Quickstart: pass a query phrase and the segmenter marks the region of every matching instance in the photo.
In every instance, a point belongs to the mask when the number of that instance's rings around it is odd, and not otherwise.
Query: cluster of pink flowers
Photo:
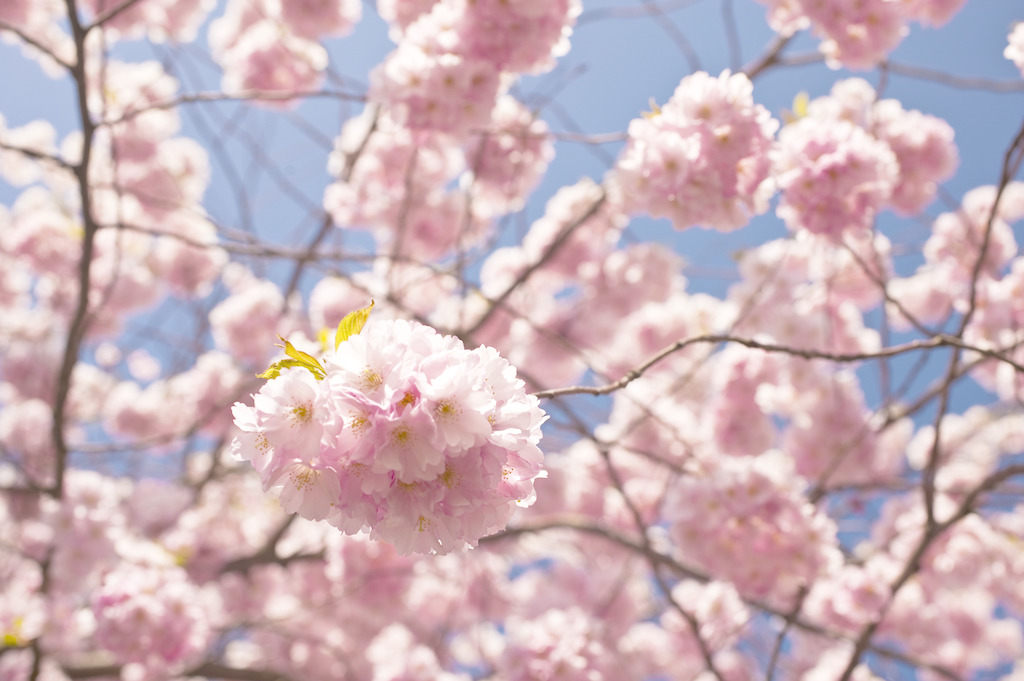
[[[506,85],[504,75],[547,70],[553,66],[553,57],[568,51],[568,36],[580,8],[579,0],[548,0],[510,3],[499,0],[441,0],[402,29],[399,47],[370,74],[370,101],[386,104],[397,120],[413,129],[439,131],[462,135],[474,128],[484,128],[499,93]]]
[[[523,257],[529,262],[538,262],[544,259],[544,272],[556,275],[560,282],[571,280],[579,271],[600,261],[613,251],[628,220],[627,216],[608,202],[587,219],[583,219],[603,197],[603,189],[590,179],[583,179],[573,185],[562,187],[546,204],[544,214],[533,223],[522,241]],[[561,238],[562,244],[556,249],[552,248]]]
[[[210,0],[141,0],[112,15],[103,25],[104,31],[110,31],[113,37],[132,37],[144,34],[151,40],[160,41],[170,39],[182,42],[190,42],[195,40],[198,29],[216,4]],[[95,17],[119,8],[124,4],[115,0],[86,0],[83,4]]]
[[[385,62],[371,71],[370,101],[385,103],[400,123],[412,129],[443,132],[462,136],[474,128],[483,128],[487,122],[499,91],[501,71],[485,61],[472,61],[461,55],[451,53],[435,54],[412,42],[403,42]]]
[[[769,21],[773,29],[787,35],[809,27],[823,40],[819,48],[832,68],[869,69],[881,62],[901,41],[908,32],[907,23],[914,22],[937,26],[944,24],[963,6],[966,0],[904,0],[897,2],[889,0],[842,0],[825,2],[818,0],[759,0],[769,8]]]
[[[338,0],[332,3],[313,0],[230,0],[224,14],[210,25],[210,43],[214,56],[224,69],[224,89],[230,92],[254,90],[275,93],[284,93],[311,89],[317,86],[327,65],[327,52],[318,41],[324,36],[348,33],[361,17],[361,5],[358,0]]]
[[[758,598],[769,597],[775,602],[785,603],[795,596],[799,587],[830,571],[841,560],[835,542],[835,526],[829,517],[815,509],[803,496],[782,452],[769,452],[755,458],[726,458],[712,465],[707,474],[682,477],[670,487],[664,511],[671,535],[686,560],[732,582],[741,595]],[[749,555],[757,555],[757,560],[748,560]]]
[[[883,236],[866,234],[852,236],[843,243],[849,250],[829,239],[802,231],[792,239],[770,241],[744,253],[739,265],[742,280],[730,288],[729,298],[738,306],[755,294],[758,302],[738,318],[733,328],[736,333],[769,335],[776,343],[796,348],[809,348],[838,352],[874,351],[880,345],[878,332],[865,326],[862,311],[877,305],[880,295],[871,282],[871,277],[890,270],[889,242]],[[790,310],[791,314],[779,315],[776,306]],[[862,262],[869,263],[870,274],[859,267]]]
[[[471,138],[467,145],[466,155],[469,168],[463,179],[465,183],[472,183],[472,196],[475,206],[480,206],[478,212],[502,214],[521,209],[525,203],[525,199],[536,186],[554,155],[554,149],[548,135],[548,126],[517,100],[507,95],[499,98],[492,113],[490,125],[486,131]]]
[[[966,192],[958,210],[942,213],[933,221],[931,233],[922,249],[925,260],[922,269],[934,268],[943,271],[948,283],[941,288],[953,293],[953,297],[962,308],[969,293],[973,272],[981,257],[980,272],[984,282],[1000,279],[1002,272],[1018,253],[1018,246],[1011,223],[1024,217],[1024,183],[1011,183],[1004,190],[999,205],[995,205],[997,190],[992,186],[978,187]]]
[[[94,62],[89,70],[89,105],[94,114],[110,122],[103,129],[92,149],[94,164],[90,169],[90,180],[96,188],[94,202],[100,220],[106,223],[120,222],[138,226],[151,219],[165,221],[173,212],[191,209],[201,202],[209,178],[209,165],[206,153],[200,144],[189,138],[174,136],[180,128],[178,112],[168,106],[177,94],[179,85],[176,79],[168,75],[158,62],[125,63],[112,60],[101,68]],[[161,225],[162,231],[173,231],[167,226]]]
[[[50,156],[56,152],[56,132],[50,122],[37,120],[15,128],[7,128],[3,115],[0,113],[0,139],[6,144],[19,149],[29,150]],[[24,186],[39,180],[45,174],[38,164],[21,154],[0,149],[0,176],[13,186]]]
[[[829,96],[816,99],[807,106],[806,114],[782,129],[775,154],[773,171],[782,196],[777,212],[792,230],[803,229],[837,239],[844,234],[869,231],[878,212],[888,206],[904,214],[920,211],[934,198],[938,182],[950,177],[958,164],[952,128],[942,120],[916,111],[905,111],[897,100],[876,101],[875,91],[863,80],[851,79],[836,83]]]
[[[253,407],[237,403],[232,412],[242,433],[233,443],[234,452],[253,463],[267,489],[279,487],[283,508],[313,520],[325,519],[348,534],[370,529],[371,536],[392,542],[401,552],[447,552],[473,545],[483,536],[504,528],[516,506],[529,506],[534,500],[533,480],[543,475],[538,444],[544,413],[527,394],[513,367],[489,347],[466,350],[460,341],[415,322],[377,321],[339,343],[321,362],[286,345],[289,355],[307,357],[300,366],[287,359],[255,396]]]
[[[494,299],[500,296],[518,280],[532,263],[523,248],[509,247],[495,250],[485,261],[481,274],[483,298],[473,301],[467,308],[472,317],[487,313],[486,322],[481,325],[476,337],[482,342],[498,348],[515,365],[529,368],[524,377],[535,387],[549,387],[572,380],[581,375],[585,368],[577,353],[573,352],[557,335],[563,333],[570,309],[566,303],[555,299],[555,293],[561,288],[562,280],[548,278],[543,275],[525,279],[509,296],[505,305],[488,311],[487,298]]]
[[[390,22],[398,47],[371,73],[368,98],[373,106],[346,122],[329,162],[329,171],[338,180],[325,190],[324,205],[338,225],[372,231],[380,246],[394,256],[412,256],[419,260],[439,260],[455,251],[463,252],[479,244],[493,218],[521,208],[554,154],[547,126],[532,112],[505,92],[521,71],[537,71],[553,66],[552,55],[565,53],[571,26],[579,12],[578,0],[509,3],[444,0],[432,3],[408,2],[381,3],[381,15]],[[517,30],[530,40],[517,40]]]
[[[115,383],[92,391],[93,396],[102,397],[101,414],[105,428],[113,435],[128,438],[169,441],[174,437],[201,426],[200,430],[209,433],[223,433],[229,421],[222,410],[243,383],[243,375],[230,355],[212,350],[199,356],[192,367],[179,373],[150,382],[145,387],[131,380]]]
[[[62,60],[65,64],[74,62],[75,48],[73,39],[65,30],[63,23],[66,19],[67,5],[56,0],[9,0],[0,5],[0,20],[16,28],[25,35],[29,36],[40,49],[26,45],[22,48],[25,54],[37,62],[48,75],[55,76],[65,75],[64,68],[55,61],[54,57]]]
[[[702,72],[683,78],[667,105],[642,118],[636,119],[629,125],[629,142],[611,175],[627,213],[645,212],[655,217],[669,217],[677,229],[698,225],[729,231],[745,225],[751,216],[765,211],[772,191],[766,181],[770,168],[768,154],[778,123],[764,107],[753,102],[753,85],[747,76],[726,71],[716,78]]]
[[[785,128],[780,135],[780,149],[776,160],[777,180],[783,196],[777,212],[792,229],[800,228],[838,238],[845,231],[869,231],[877,214],[891,194],[900,170],[895,156],[889,147],[849,121],[807,117]]]
[[[378,14],[392,27],[391,36],[395,43],[399,41],[404,30],[418,18],[424,14],[428,13],[438,0],[377,0],[376,5]]]
[[[212,630],[209,596],[188,579],[186,573],[178,567],[135,565],[125,562],[106,574],[103,583],[92,595],[92,610],[96,620],[95,640],[98,645],[112,652],[119,663],[140,665],[141,669],[125,671],[139,679],[160,678],[168,668],[182,669],[190,661],[194,661],[206,650]],[[147,666],[157,673],[152,678],[146,675]]]
[[[792,368],[787,386],[773,397],[776,403],[794,405],[792,411],[781,409],[794,417],[782,438],[781,447],[793,457],[797,473],[823,487],[864,484],[887,480],[898,474],[913,425],[906,419],[893,422],[888,428],[880,431],[867,406],[855,375],[847,371],[803,371]]]
[[[328,163],[328,170],[339,180],[325,188],[324,205],[339,226],[372,231],[381,250],[397,255],[409,254],[424,260],[438,259],[458,248],[469,248],[479,240],[485,225],[469,208],[466,193],[460,190],[452,190],[447,187],[463,168],[463,155],[450,136],[417,134],[397,122],[384,110],[372,117],[367,112],[346,122]]]
[[[900,641],[907,651],[926,663],[940,665],[960,675],[968,675],[974,670],[995,665],[1002,659],[1019,658],[1024,651],[1024,629],[1020,621],[1024,606],[1018,587],[1024,574],[1019,543],[1020,523],[1015,517],[1021,510],[1019,505],[1014,512],[986,517],[970,514],[941,535],[919,559],[920,565],[914,580],[901,589],[892,602],[879,629],[880,636]],[[914,494],[891,499],[884,505],[871,533],[869,569],[889,583],[898,575],[920,542],[926,514],[922,495]],[[940,493],[935,500],[935,515],[941,521],[948,518],[960,503],[952,497]],[[1012,451],[1020,451],[1018,442]]]
[[[503,71],[537,73],[547,71],[554,67],[556,57],[566,54],[569,48],[568,38],[572,25],[582,9],[581,0],[522,0],[516,3],[503,0],[441,0],[437,6],[449,8],[459,19],[452,28],[461,46],[457,49],[469,59],[490,62]]]
[[[280,330],[285,301],[280,290],[273,282],[258,278],[240,265],[233,264],[225,269],[223,279],[229,294],[210,311],[209,318],[213,339],[218,348],[230,353],[242,363],[254,366],[265,363],[273,351],[272,347],[276,337],[275,328]]]
[[[606,647],[598,622],[590,618],[578,608],[567,609],[551,609],[530,618],[511,617],[507,622],[506,643],[500,663],[502,677],[514,681],[560,678],[569,681],[586,681],[610,678],[616,662],[614,652]]]
[[[976,291],[978,305],[977,314],[965,332],[965,340],[983,347],[1008,347],[1015,343],[1019,321],[1024,319],[1024,311],[1020,310],[1019,296],[1023,271],[1015,259],[1019,249],[1012,224],[1024,218],[1024,182],[1010,182],[1003,190],[996,206],[997,190],[992,186],[976,187],[965,194],[958,210],[940,214],[934,221],[931,234],[922,249],[925,261],[912,275],[892,281],[890,293],[899,306],[891,306],[900,325],[938,322],[955,310],[961,312],[967,309],[974,267],[981,256],[981,247],[985,243],[984,260],[980,265]],[[992,372],[1001,372],[999,394],[1006,396],[1014,392],[1013,384],[1019,381],[1010,365],[1000,368],[994,363],[978,368],[986,385],[994,385]]]
[[[808,594],[806,605],[807,611],[816,621],[850,635],[855,635],[859,628],[871,622],[885,605],[891,594],[887,585],[889,577],[876,560],[864,565],[847,564],[816,582]]]
[[[88,343],[118,331],[129,316],[171,294],[185,298],[208,295],[228,258],[218,245],[216,229],[198,207],[207,183],[208,166],[205,151],[196,142],[176,136],[180,125],[176,111],[165,107],[177,94],[178,84],[157,62],[127,63],[89,60],[86,69],[86,96],[91,115],[103,122],[92,139],[90,164],[91,216],[101,228],[90,236]],[[10,211],[0,210],[0,301],[19,310],[10,315],[0,340],[6,350],[0,364],[5,415],[0,434],[5,449],[29,478],[43,485],[52,481],[54,447],[28,435],[30,429],[46,432],[50,426],[63,338],[78,302],[77,285],[86,230],[65,171],[49,163],[31,169],[5,152],[0,159],[0,173],[15,186],[42,180],[50,187],[30,186],[16,198]],[[228,357],[198,361],[197,370],[146,386],[156,375],[118,383],[120,357],[101,359],[98,352],[95,365],[80,361],[72,373],[65,415],[74,420],[102,421],[110,433],[129,437],[164,438],[187,431],[201,419],[224,426],[208,412],[222,403],[239,375]],[[2,141],[76,164],[81,153],[81,137],[71,135],[58,148],[52,128],[35,124],[9,130],[0,123]]]
[[[546,125],[515,99],[507,95],[500,98],[485,128],[461,140],[445,133],[424,133],[398,123],[388,110],[369,110],[345,123],[328,163],[328,171],[339,180],[326,188],[323,203],[337,224],[371,231],[382,249],[397,255],[409,254],[421,260],[437,260],[457,249],[464,250],[475,246],[486,232],[489,219],[521,208],[554,154]]]
[[[757,456],[773,447],[778,436],[774,423],[762,404],[764,400],[764,391],[759,392],[760,385],[775,383],[779,380],[779,361],[771,355],[737,346],[724,349],[717,358],[718,366],[709,410],[711,433],[715,447],[722,453],[734,456]]]
[[[462,167],[461,155],[451,147],[450,139],[441,135],[416,136],[408,128],[398,124],[385,110],[377,113],[368,111],[347,120],[335,142],[335,148],[328,160],[328,171],[340,180],[326,187],[323,203],[338,225],[355,227],[380,225],[394,227],[400,220],[404,207],[428,202],[444,192],[442,188]],[[378,240],[387,242],[382,234]]]

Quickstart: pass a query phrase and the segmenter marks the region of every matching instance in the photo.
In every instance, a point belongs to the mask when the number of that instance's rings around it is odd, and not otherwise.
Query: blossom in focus
[[[516,507],[530,506],[535,498],[533,481],[546,475],[541,468],[540,425],[547,418],[512,366],[490,347],[467,350],[459,340],[418,323],[401,320],[375,322],[363,328],[369,307],[348,315],[341,323],[334,350],[317,359],[284,342],[289,358],[275,363],[261,377],[270,379],[254,397],[253,406],[234,404],[235,423],[242,432],[232,444],[233,451],[254,465],[266,490],[278,488],[284,509],[312,520],[326,520],[349,535],[367,529],[373,538],[389,541],[404,553],[447,552],[475,545],[481,537],[504,528]]]

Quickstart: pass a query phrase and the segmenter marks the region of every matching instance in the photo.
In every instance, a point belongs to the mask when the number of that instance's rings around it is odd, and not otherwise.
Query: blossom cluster
[[[817,0],[758,0],[769,7],[769,22],[776,31],[788,35],[809,27],[822,39],[820,50],[832,68],[868,69],[878,64],[897,46],[908,33],[908,23],[913,22],[935,26],[942,26],[965,4],[966,0],[903,0],[896,2],[889,0],[835,0],[828,2]]]
[[[323,2],[316,0],[232,0],[227,3],[224,15],[210,24],[209,37],[214,56],[224,69],[223,86],[229,92],[258,91],[283,95],[296,91],[312,89],[318,85],[327,66],[327,50],[318,42],[323,37],[348,33],[361,16],[361,6],[358,0],[339,0],[335,2]]]
[[[156,669],[166,666],[175,667],[196,659],[208,646],[211,627],[210,597],[189,581],[184,571],[176,567],[137,566],[126,562],[106,574],[103,584],[93,593],[92,608],[97,623],[96,640],[99,645],[113,652],[119,661]]]
[[[399,122],[389,110],[368,109],[345,122],[328,162],[328,171],[337,179],[324,191],[324,205],[339,226],[370,230],[383,250],[427,260],[439,259],[455,250],[473,247],[487,234],[489,219],[521,208],[543,174],[554,153],[546,124],[512,96],[500,96],[484,128],[461,138],[442,132],[425,133]]]
[[[705,475],[685,477],[673,485],[666,503],[665,516],[670,522],[670,533],[685,557],[715,574],[727,577],[742,595],[768,598],[786,604],[796,595],[800,585],[832,570],[841,559],[834,543],[835,529],[832,521],[803,498],[790,477],[787,481],[787,458],[780,452],[770,452],[756,458],[726,458]],[[758,560],[744,559],[757,554]]]
[[[783,128],[773,153],[773,175],[782,194],[777,213],[792,230],[803,229],[837,239],[846,234],[868,232],[879,212],[887,206],[904,215],[920,211],[934,198],[938,182],[950,177],[957,166],[957,152],[953,140],[953,130],[946,122],[918,111],[906,111],[897,100],[876,101],[877,95],[868,83],[860,79],[849,79],[835,84],[829,96],[818,98],[805,105],[797,120]]]
[[[498,95],[508,84],[505,76],[525,72],[538,73],[553,68],[554,58],[568,52],[568,36],[581,8],[579,0],[550,0],[522,2],[507,2],[503,0],[441,0],[403,27],[395,26],[401,36],[399,47],[370,74],[370,100],[387,106],[401,123],[415,130],[427,130],[461,135],[476,127],[483,127],[489,118]],[[398,12],[387,13],[400,21]]]
[[[731,74],[726,70],[717,79],[701,71],[684,78],[667,104],[644,117],[632,121],[629,127],[629,143],[618,161],[612,177],[628,213],[645,212],[655,217],[669,217],[678,230],[697,224],[723,230],[736,229],[746,224],[751,216],[765,211],[772,191],[767,181],[770,166],[767,153],[779,124],[763,106],[754,103],[752,82],[743,74]]]
[[[82,4],[92,15],[99,16],[107,13],[111,14],[104,23],[104,29],[117,37],[131,37],[143,34],[155,42],[162,42],[168,39],[185,42],[190,42],[196,39],[198,29],[215,5],[209,0],[144,0],[125,7],[115,0],[86,0]],[[33,3],[37,5],[45,5],[48,3]]]
[[[460,340],[418,323],[401,320],[375,322],[358,334],[369,308],[363,308],[361,321],[344,333],[352,314],[343,320],[335,349],[319,360],[285,343],[290,358],[274,364],[263,376],[272,378],[255,395],[252,407],[237,402],[232,411],[241,433],[232,449],[256,468],[266,489],[278,488],[284,509],[313,520],[325,519],[347,534],[370,530],[371,536],[390,541],[402,552],[447,552],[473,545],[483,536],[504,528],[516,506],[529,506],[535,499],[533,480],[544,475],[538,445],[544,414],[508,362],[487,346],[467,351]]]

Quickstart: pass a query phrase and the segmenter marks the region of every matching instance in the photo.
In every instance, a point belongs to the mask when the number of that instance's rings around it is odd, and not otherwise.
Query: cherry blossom
[[[315,520],[325,519],[349,534],[366,528],[373,535],[393,542],[402,552],[446,552],[476,543],[480,537],[504,527],[516,507],[534,503],[533,480],[543,475],[538,444],[544,414],[526,394],[513,368],[490,347],[467,351],[456,338],[442,336],[429,327],[399,320],[374,322],[362,332],[339,338],[335,351],[318,360],[285,344],[290,358],[267,372],[273,376],[255,396],[253,408],[237,402],[233,410],[237,426],[246,434],[232,445],[239,456],[254,462],[266,489],[280,488],[284,510]],[[349,315],[339,328],[340,335],[349,323]]]
[[[765,183],[769,171],[768,154],[777,123],[763,107],[753,103],[752,84],[745,75],[724,72],[716,79],[705,73],[698,73],[683,79],[667,104],[630,124],[630,142],[619,161],[613,176],[627,211],[636,212],[641,207],[653,216],[670,218],[677,230],[696,224],[723,230],[731,230],[745,225],[752,216],[765,211],[771,191]]]

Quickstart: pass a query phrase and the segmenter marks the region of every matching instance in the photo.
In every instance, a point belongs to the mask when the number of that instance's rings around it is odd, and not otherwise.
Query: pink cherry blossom
[[[630,124],[630,142],[620,158],[612,177],[627,212],[646,212],[655,217],[668,217],[677,229],[699,224],[725,231],[744,226],[752,216],[766,211],[771,191],[765,183],[769,170],[768,153],[778,124],[764,107],[753,103],[751,81],[744,75],[725,71],[716,79],[702,72],[683,78],[667,105]]]
[[[548,137],[548,126],[514,99],[506,95],[500,97],[491,115],[491,122],[484,134],[472,136],[467,145],[467,159],[469,167],[463,181],[469,183],[475,209],[485,214],[498,214],[519,210],[554,156],[554,149]]]
[[[492,349],[466,350],[460,342],[417,323],[380,321],[353,335],[324,357],[321,377],[299,367],[286,368],[254,395],[254,407],[235,404],[235,420],[245,436],[235,441],[234,451],[257,466],[267,488],[280,487],[284,509],[311,519],[326,519],[347,533],[369,528],[372,536],[392,542],[402,553],[446,552],[470,545],[506,525],[515,507],[533,503],[533,480],[542,476],[539,426],[545,417],[533,398],[527,398],[513,368]]]
[[[290,1],[280,0],[281,21],[299,36],[313,40],[330,35],[344,35],[349,33],[361,17],[361,4],[356,0],[308,0]]]
[[[914,213],[921,210],[935,195],[937,182],[947,179],[953,174],[957,164],[957,154],[953,139],[953,129],[944,121],[917,111],[904,111],[896,100],[888,99],[877,103],[872,112],[876,136],[889,144],[899,162],[899,179],[894,189],[890,201],[894,208],[903,213]]]
[[[582,267],[603,258],[617,243],[628,218],[621,212],[621,207],[605,200],[601,187],[589,180],[583,180],[573,185],[561,188],[548,202],[543,216],[535,221],[523,239],[524,254],[534,263],[546,257],[544,269],[568,278],[575,277]],[[553,251],[553,247],[560,240],[564,240],[563,244]],[[597,211],[589,215],[597,205]]]
[[[774,160],[776,177],[782,196],[777,212],[792,230],[803,229],[837,239],[845,232],[864,232],[870,230],[874,218],[891,196],[898,178],[899,168],[896,156],[888,145],[872,137],[860,127],[844,120],[822,120],[809,116],[783,128],[779,136],[779,146]]]
[[[208,614],[204,610],[212,605],[186,577],[183,571],[174,567],[134,566],[126,563],[106,575],[102,586],[94,593],[92,606],[97,622],[96,640],[101,647],[110,651],[121,662],[135,662],[161,670],[179,668],[205,649],[210,634]]]
[[[511,3],[494,0],[471,2],[464,0],[441,0],[430,13],[409,29],[408,33],[411,38],[421,25],[429,24],[432,20],[454,15],[459,18],[454,30],[459,39],[458,51],[469,59],[486,61],[505,71],[538,73],[552,69],[555,57],[563,56],[569,49],[568,39],[571,34],[573,24],[583,8],[578,0],[528,0]]]
[[[604,641],[599,622],[590,618],[583,612],[575,608],[567,610],[552,609],[532,620],[514,618],[507,622],[507,645],[500,665],[503,677],[515,681],[542,678],[561,678],[570,681],[579,681],[611,678],[614,657]]]
[[[775,30],[787,35],[809,27],[823,40],[819,48],[832,68],[870,69],[883,60],[899,44],[909,31],[908,22],[913,21],[932,26],[942,26],[965,4],[965,0],[909,0],[902,2],[890,2],[886,0],[870,0],[866,2],[847,0],[828,3],[811,0],[759,0],[769,8],[769,22]]]
[[[397,122],[413,130],[439,132],[462,136],[471,130],[485,128],[499,92],[500,84],[500,70],[488,61],[476,60],[451,52],[443,53],[429,52],[411,42],[403,42],[385,61],[371,72],[370,100],[387,106]]]
[[[791,477],[787,481],[782,456],[770,454],[756,458],[724,459],[704,475],[683,477],[674,485],[666,502],[665,515],[671,524],[670,533],[682,554],[706,569],[728,577],[740,593],[785,603],[794,597],[798,588],[827,572],[838,558],[831,521],[801,498]],[[756,561],[744,560],[751,552],[759,557]]]
[[[183,297],[201,297],[209,293],[213,284],[227,263],[227,255],[217,244],[216,230],[211,223],[180,213],[175,213],[162,226],[166,231],[161,232],[147,261],[148,265],[157,277],[165,281],[172,292]]]
[[[257,281],[246,276],[236,285],[236,291],[211,311],[210,316],[214,338],[218,345],[241,359],[255,365],[264,362],[270,355],[284,303],[280,290],[270,281]]]
[[[187,42],[194,41],[198,29],[214,6],[212,0],[187,0],[183,1],[161,0],[141,0],[125,10],[118,13],[104,24],[104,29],[114,31],[116,35],[123,34],[126,38],[145,33],[151,40],[162,41],[169,39]],[[94,16],[103,14],[120,6],[113,0],[88,0],[85,5]]]
[[[253,90],[275,94],[286,94],[297,91],[312,90],[318,86],[327,63],[327,53],[320,44],[297,35],[283,34],[278,24],[265,20],[249,26],[225,52],[222,58],[225,70],[223,88],[230,92],[242,92]]]
[[[377,0],[377,10],[380,16],[393,27],[393,39],[397,42],[404,30],[418,18],[424,14],[428,13],[439,0]]]

